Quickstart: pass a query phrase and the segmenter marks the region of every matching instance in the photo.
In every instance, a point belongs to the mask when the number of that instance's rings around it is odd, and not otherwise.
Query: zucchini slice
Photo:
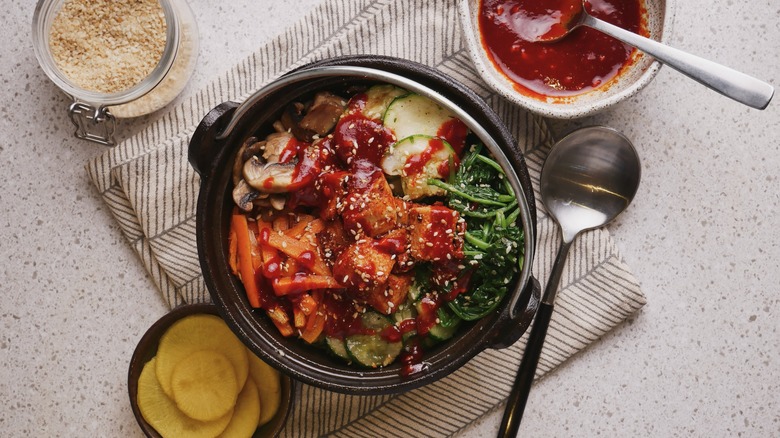
[[[348,362],[352,361],[347,351],[345,341],[342,339],[326,336],[325,341],[326,344],[331,353],[340,358]]]
[[[426,337],[438,342],[445,341],[453,337],[457,331],[462,321],[462,319],[456,315],[450,310],[445,305],[436,310],[437,316],[437,323],[430,328]],[[414,304],[418,314],[419,314],[424,312],[421,301]]]
[[[416,320],[416,310],[414,306],[411,302],[407,301],[400,304],[397,309],[392,315],[395,322],[395,325],[400,327],[402,322],[408,320]],[[402,334],[403,341],[407,340],[411,337],[416,335],[416,330],[411,330]]]
[[[455,117],[450,111],[427,97],[411,93],[406,95],[398,97],[390,103],[384,115],[383,120],[384,125],[393,131],[399,141],[413,135],[437,136],[441,127]]]
[[[450,164],[458,162],[458,158],[454,150],[445,140],[426,135],[414,135],[405,138],[394,145],[388,154],[383,157],[381,164],[383,171],[389,175],[400,175],[404,194],[413,199],[429,196],[444,195],[443,189],[427,184],[428,179],[444,179],[449,171]]]
[[[429,270],[425,268],[421,269],[418,267],[415,271],[414,280],[408,292],[407,298],[407,302],[413,304],[420,300],[430,289],[430,278],[431,274]]]
[[[384,329],[393,323],[390,318],[378,312],[371,311],[367,311],[361,315],[361,321],[364,328],[377,331],[378,332]]]
[[[390,365],[400,353],[403,347],[403,342],[390,342],[381,336],[381,331],[393,324],[392,321],[387,317],[377,312],[366,312],[361,317],[364,328],[375,331],[375,334],[359,334],[348,336],[345,340],[345,345],[349,356],[356,362],[364,367],[375,368]]]
[[[414,307],[408,302],[404,302],[399,305],[397,309],[392,315],[395,323],[399,323],[405,320],[410,319],[414,319],[416,316]]]
[[[386,111],[389,106],[396,98],[409,94],[407,90],[388,84],[382,84],[370,87],[366,92],[367,99],[362,113],[366,118],[382,120]]]
[[[439,170],[440,165],[449,164],[451,157],[457,161],[457,156],[453,148],[444,140],[427,135],[412,135],[394,144],[388,154],[383,157],[381,164],[383,171],[389,175],[395,175],[408,176],[409,170],[406,166],[410,161],[418,158],[425,161],[419,171],[427,174],[431,177],[441,177]]]
[[[386,366],[392,364],[401,351],[403,346],[403,342],[389,342],[377,334],[367,335],[359,334],[347,337],[346,342],[346,348],[352,358],[359,364],[365,367],[374,368]]]
[[[448,327],[444,327],[443,325],[439,323],[433,326],[429,331],[428,335],[432,338],[438,341],[444,341],[450,339],[457,331],[460,324],[460,320],[458,322]]]

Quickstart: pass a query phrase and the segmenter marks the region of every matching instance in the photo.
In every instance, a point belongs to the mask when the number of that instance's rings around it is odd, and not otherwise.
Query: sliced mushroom
[[[247,147],[242,157],[244,161],[248,160],[251,156],[260,155],[265,150],[266,144],[266,139],[261,141],[256,141],[252,144]]]
[[[286,132],[287,130],[281,120],[278,120],[274,122],[272,126],[274,128],[275,132]]]
[[[292,133],[297,139],[304,141],[311,141],[312,132],[308,132],[300,127],[300,122],[304,116],[306,106],[299,102],[295,102],[288,105],[283,112],[280,118],[284,131]]]
[[[235,186],[232,193],[233,199],[235,203],[241,210],[249,212],[254,208],[253,201],[259,198],[260,194],[259,192],[247,184],[245,180],[241,179]]]
[[[300,122],[299,125],[303,130],[322,136],[331,131],[336,124],[346,107],[347,103],[345,99],[328,92],[320,92],[315,95],[314,100],[310,108]]]
[[[241,178],[241,174],[244,162],[243,156],[249,142],[249,139],[243,143],[237,152],[235,156],[232,174],[232,179],[234,186],[238,185]]]
[[[241,146],[235,156],[232,174],[232,178],[234,186],[237,186],[241,178],[242,170],[244,163],[249,157],[258,153],[262,148],[262,142],[258,142],[256,137],[249,137]]]
[[[271,195],[269,198],[270,203],[272,207],[276,210],[280,211],[284,209],[287,200],[286,196],[277,194],[275,195]]]
[[[282,164],[280,163],[265,163],[256,156],[253,156],[244,164],[243,171],[244,178],[248,184],[257,190],[264,193],[285,193],[289,191],[288,188],[291,185],[296,164],[296,161]]]
[[[267,163],[277,163],[282,153],[285,149],[290,141],[294,136],[290,133],[286,132],[270,133],[266,138],[265,145],[263,153],[263,157]]]

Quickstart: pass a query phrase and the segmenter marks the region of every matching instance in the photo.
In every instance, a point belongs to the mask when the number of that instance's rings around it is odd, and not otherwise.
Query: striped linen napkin
[[[379,54],[405,58],[433,66],[473,89],[499,114],[509,127],[525,155],[538,199],[538,175],[553,138],[543,119],[522,111],[491,92],[474,70],[461,38],[456,9],[450,0],[427,1],[405,0],[327,0],[306,18],[262,47],[198,92],[177,105],[143,131],[87,164],[87,171],[170,307],[210,300],[200,271],[195,238],[195,214],[200,179],[187,162],[188,140],[203,116],[212,108],[226,100],[242,101],[257,89],[287,71],[316,60],[347,54]],[[395,396],[353,396],[328,392],[306,385],[299,385],[296,405],[281,436],[451,436],[501,404],[509,392],[528,334],[513,346],[502,350],[486,350],[450,376],[425,387]],[[545,374],[616,326],[646,303],[635,277],[625,265],[606,229],[583,233],[571,250],[536,377]],[[559,239],[557,228],[538,201],[538,251],[532,270],[543,285],[552,266]]]

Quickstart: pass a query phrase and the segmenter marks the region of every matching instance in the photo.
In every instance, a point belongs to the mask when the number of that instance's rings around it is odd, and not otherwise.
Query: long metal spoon
[[[650,55],[660,62],[667,65],[706,86],[728,97],[753,108],[764,110],[773,97],[774,89],[770,84],[748,75],[719,64],[682,51],[636,34],[594,17],[588,13],[584,0],[572,0],[567,2],[556,22],[530,38],[532,41],[551,42],[563,38],[576,28],[582,26],[594,28]]]
[[[513,388],[510,394],[499,431],[498,437],[512,437],[516,436],[531,387],[553,309],[555,298],[569,249],[578,234],[583,231],[603,226],[611,221],[627,208],[637,191],[640,182],[641,168],[638,154],[629,140],[614,129],[600,126],[581,128],[569,134],[552,147],[541,172],[541,199],[550,215],[560,226],[562,241],[537,313]]]

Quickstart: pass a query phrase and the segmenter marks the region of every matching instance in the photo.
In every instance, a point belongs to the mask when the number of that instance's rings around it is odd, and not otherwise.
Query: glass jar
[[[114,132],[117,118],[131,118],[151,113],[167,105],[183,91],[194,69],[198,52],[198,30],[194,15],[185,0],[158,0],[164,16],[166,38],[162,54],[157,64],[147,76],[131,87],[117,92],[102,92],[85,89],[79,86],[58,67],[52,54],[50,43],[52,25],[66,0],[39,0],[33,16],[33,44],[36,57],[45,73],[73,102],[68,109],[69,116],[76,127],[75,136],[107,145],[115,145]],[[91,29],[84,29],[87,35]],[[118,17],[120,22],[125,17]]]

